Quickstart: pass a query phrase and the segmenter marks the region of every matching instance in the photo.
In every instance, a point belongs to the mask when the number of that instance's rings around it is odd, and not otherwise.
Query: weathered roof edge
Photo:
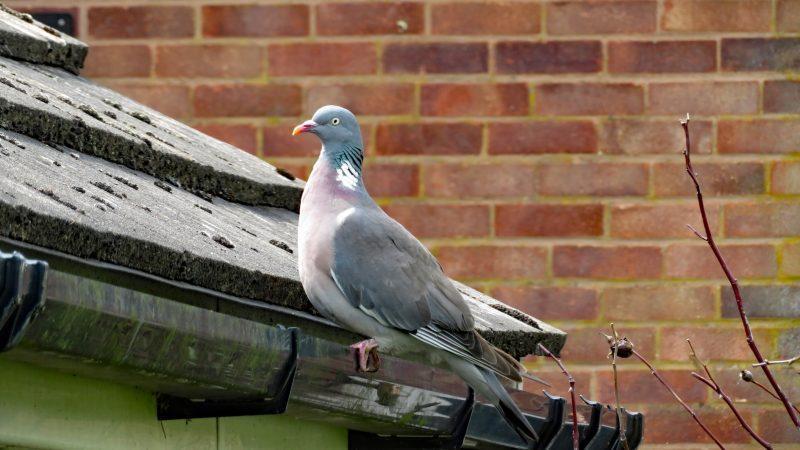
[[[30,14],[20,13],[0,4],[0,55],[40,64],[50,65],[63,68],[73,73],[78,74],[88,53],[88,45],[70,36],[64,34],[33,19]]]

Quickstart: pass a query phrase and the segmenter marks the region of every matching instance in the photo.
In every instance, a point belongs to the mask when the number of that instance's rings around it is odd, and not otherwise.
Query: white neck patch
[[[359,180],[359,174],[352,166],[349,161],[346,160],[341,162],[341,165],[336,169],[337,175],[337,180],[345,187],[351,190],[355,190],[358,184]]]

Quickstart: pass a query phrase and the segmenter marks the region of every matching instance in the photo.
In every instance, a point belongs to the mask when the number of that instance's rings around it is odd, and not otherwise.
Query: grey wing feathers
[[[441,329],[433,323],[412,333],[415,338],[430,345],[452,353],[478,366],[492,371],[506,378],[516,381],[522,381],[522,374],[525,370],[518,361],[509,355],[493,346],[475,331],[454,331]]]
[[[471,330],[474,324],[470,311],[460,294],[444,274],[434,257],[403,227],[378,209],[357,209],[346,215],[336,230],[333,246],[333,260],[331,275],[338,287],[351,303],[383,324],[407,331],[414,331],[434,321],[449,329],[458,330]]]
[[[440,265],[421,243],[399,224],[381,211],[377,210],[352,210],[339,225],[334,239],[331,277],[350,303],[385,325],[406,331],[424,343],[449,352],[512,380],[520,381],[522,369],[519,362],[490,344],[474,331],[474,320],[462,296],[443,272]]]

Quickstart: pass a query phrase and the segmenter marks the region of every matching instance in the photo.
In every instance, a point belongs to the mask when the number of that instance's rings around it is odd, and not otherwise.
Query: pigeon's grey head
[[[307,132],[317,135],[327,149],[340,146],[362,149],[363,145],[359,125],[354,115],[348,110],[339,106],[333,105],[328,105],[320,108],[316,111],[311,120],[306,121],[294,128],[292,134],[296,135]]]

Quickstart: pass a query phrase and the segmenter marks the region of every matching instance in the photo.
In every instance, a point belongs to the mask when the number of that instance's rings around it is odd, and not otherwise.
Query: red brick
[[[517,164],[465,164],[433,164],[426,167],[424,179],[425,195],[431,197],[462,198],[472,198],[525,197],[534,195],[536,190],[535,172],[533,166]]]
[[[555,153],[597,153],[597,134],[593,123],[589,121],[529,121],[527,122],[512,122],[490,123],[489,128],[489,154],[532,154]]]
[[[244,124],[207,124],[195,126],[196,129],[202,132],[250,153],[257,154],[257,131],[255,126]]]
[[[609,43],[608,70],[613,73],[674,73],[697,72],[711,72],[716,70],[716,43],[712,41],[663,41],[659,42],[647,41],[624,41]]]
[[[762,410],[759,416],[759,434],[763,437],[767,437],[770,443],[781,444],[779,443],[790,444],[797,444],[800,440],[800,432],[792,426],[787,414],[783,408],[776,410]]]
[[[194,35],[194,17],[193,8],[188,6],[161,6],[101,7],[89,7],[88,14],[88,25],[89,35],[94,38],[117,39],[144,38],[179,38],[190,37]]]
[[[604,153],[613,154],[640,155],[645,154],[663,154],[678,155],[685,145],[684,136],[682,129],[675,120],[656,120],[656,121],[636,119],[613,118],[604,122],[600,134],[600,151]],[[712,124],[708,121],[692,120],[690,127],[692,146],[692,152],[704,154],[711,153],[713,142]]]
[[[486,43],[388,43],[384,48],[382,60],[385,73],[431,73],[435,74],[450,73],[485,73],[488,69],[488,48]]]
[[[525,279],[546,277],[547,249],[542,247],[504,246],[448,246],[435,249],[436,254],[446,273],[450,276],[456,278],[499,278],[504,279],[527,278]]]
[[[528,35],[540,33],[540,5],[528,2],[505,2],[499,3],[487,1],[479,2],[464,2],[436,3],[431,5],[432,34],[466,35]]]
[[[499,83],[497,84],[431,84],[422,86],[421,108],[422,114],[428,116],[512,116],[527,115],[529,107],[528,88],[524,83]]]
[[[800,0],[778,0],[777,7],[777,30],[783,32],[796,32],[800,31]]]
[[[375,46],[371,43],[295,43],[291,44],[276,44],[268,46],[268,73],[273,76],[326,75],[358,75],[375,74],[377,67],[377,59]]]
[[[797,236],[797,230],[800,230],[800,203],[793,201],[785,202],[755,203],[741,203],[725,205],[724,212],[726,237],[792,237]]]
[[[247,78],[259,76],[262,72],[263,63],[262,54],[262,49],[254,45],[170,45],[157,47],[155,72],[158,77],[220,77]]]
[[[176,118],[185,118],[191,115],[192,107],[188,87],[175,85],[146,85],[122,83],[104,83],[107,87],[150,107],[168,116]]]
[[[377,131],[377,153],[384,155],[444,155],[467,154],[479,154],[482,141],[482,128],[479,124],[463,123],[432,123],[428,124],[410,123],[398,123],[394,124],[379,124]]]
[[[667,31],[730,32],[747,32],[770,31],[771,11],[771,5],[769,0],[666,0],[661,21],[662,28]]]
[[[592,363],[606,366],[610,365],[610,361],[607,357],[609,353],[609,346],[606,340],[600,333],[610,334],[610,330],[607,325],[591,325],[587,327],[577,327],[573,325],[560,327],[569,335],[562,353],[562,358],[567,364],[578,363]],[[655,330],[651,327],[643,328],[617,327],[619,334],[627,337],[635,344],[637,351],[650,361],[654,361],[655,346]],[[641,367],[641,363],[633,359],[618,359],[619,364],[634,364]]]
[[[788,276],[800,276],[800,243],[795,243],[793,244],[785,244],[783,247],[781,252],[780,265],[781,274]]]
[[[675,400],[671,393],[659,382],[649,370],[629,370],[618,371],[618,380],[621,404],[626,405],[638,403],[666,403],[673,404]],[[704,384],[700,383],[692,377],[689,371],[676,369],[657,369],[659,373],[686,403],[704,402],[708,395],[708,389]],[[598,398],[592,399],[609,404],[614,404],[615,400],[614,382],[613,373],[609,370],[598,373]]]
[[[712,319],[718,316],[715,303],[715,288],[709,286],[661,285],[635,285],[622,287],[612,287],[604,289],[600,296],[604,320],[637,322],[642,321],[657,321],[676,320],[680,321],[693,320]]]
[[[784,71],[800,69],[800,38],[765,39],[761,38],[749,38],[747,39],[723,39],[721,45],[721,66],[723,70],[730,71]]]
[[[150,49],[147,45],[92,45],[85,62],[85,66],[82,72],[83,76],[94,78],[115,77],[149,77],[152,61]]]
[[[642,411],[645,415],[647,426],[646,442],[654,444],[673,444],[678,446],[673,448],[701,450],[716,447],[711,440],[686,411],[676,403],[672,405],[658,405],[648,406]],[[691,406],[705,425],[710,428],[713,434],[725,444],[751,442],[748,435],[739,424],[728,408],[721,404],[712,406],[706,403],[699,406],[695,405]],[[753,424],[753,416],[750,412],[743,409],[741,404],[737,408],[749,424]],[[688,446],[697,442],[697,448]],[[696,381],[697,385],[704,386]]]
[[[704,194],[708,196],[739,195],[756,195],[765,193],[765,173],[763,164],[756,162],[734,162],[730,163],[692,163]],[[696,193],[694,186],[685,170],[685,165],[681,163],[655,163],[653,172],[654,188],[656,196],[689,196],[694,197]]]
[[[800,194],[800,163],[788,161],[779,161],[774,164],[772,168],[771,183],[771,193],[776,194]]]
[[[604,83],[555,83],[538,85],[535,89],[535,110],[541,114],[570,115],[607,115],[618,114],[622,115],[642,113],[644,108],[643,88],[638,85],[623,83],[612,84]]]
[[[588,2],[580,0],[549,3],[546,10],[547,23],[546,28],[548,33],[559,35],[570,34],[607,34],[620,33],[624,34],[651,33],[656,30],[656,22],[657,6],[655,1],[598,1]]]
[[[408,228],[411,233],[420,238],[449,237],[477,237],[488,236],[490,227],[489,208],[483,205],[401,204],[390,204],[383,208],[387,213]]]
[[[206,5],[202,7],[203,25],[203,35],[207,37],[267,37],[290,36],[303,36],[309,34],[309,6],[300,4],[291,5]]]
[[[244,117],[267,116],[298,116],[301,112],[301,95],[300,88],[295,85],[266,85],[244,84],[220,84],[218,85],[201,85],[196,88],[194,102],[196,115],[200,117]]]
[[[800,81],[794,80],[769,80],[764,82],[764,112],[791,113],[800,113]]]
[[[675,204],[658,204],[623,204],[613,205],[611,209],[611,217],[610,234],[614,237],[633,239],[644,238],[691,238],[694,234],[685,226],[690,223],[695,229],[702,230],[702,223],[697,203]],[[718,220],[720,208],[713,204],[707,204],[706,207],[713,233],[718,233],[719,229]]]
[[[659,278],[661,272],[662,256],[659,248],[650,246],[623,246],[609,247],[587,246],[559,245],[554,248],[553,261],[553,272],[555,277],[571,277],[613,279]]]
[[[417,196],[419,192],[419,170],[417,165],[409,164],[394,164],[381,163],[377,164],[368,164],[365,169],[364,175],[364,179],[367,189],[373,197],[406,197]]]
[[[712,279],[724,279],[724,274],[719,264],[708,246],[702,242],[697,244],[676,244],[668,246],[664,252],[665,276],[676,278]],[[720,251],[734,274],[739,278],[774,277],[777,271],[775,248],[770,245],[722,245]]]
[[[685,339],[691,340],[700,358],[705,361],[716,360],[752,361],[753,356],[746,342],[744,333],[740,324],[730,327],[713,327],[706,324],[693,327],[664,327],[661,331],[661,339],[659,355],[661,360],[672,361],[689,361],[689,348]],[[766,355],[773,354],[774,346],[766,330],[755,329],[753,333],[761,351]]]
[[[507,42],[496,43],[496,67],[498,73],[514,74],[533,73],[583,73],[600,72],[602,64],[601,46],[599,41],[561,41],[539,42]]]
[[[321,35],[368,35],[391,34],[420,34],[424,28],[424,4],[413,2],[361,2],[357,3],[323,3],[318,5],[316,17],[317,33]],[[403,30],[399,27],[398,21],[404,21],[408,27]]]
[[[538,286],[499,286],[491,290],[492,296],[517,309],[543,320],[592,320],[598,318],[599,308],[596,290],[574,287]]]
[[[311,86],[307,90],[305,102],[305,110],[307,114],[312,114],[320,107],[325,105],[334,104],[347,108],[356,115],[405,115],[412,114],[414,110],[414,85],[406,83],[373,83],[369,84],[327,84]]]
[[[496,234],[503,237],[574,236],[599,236],[603,234],[603,206],[598,204],[530,204],[526,205],[497,205],[496,210]]]
[[[657,114],[671,114],[683,116],[687,113],[695,115],[753,114],[757,112],[759,99],[758,84],[754,82],[734,82],[697,82],[655,83],[650,85],[650,99],[649,112]]]
[[[595,196],[615,196],[646,195],[648,188],[648,173],[646,164],[634,163],[593,163],[551,164],[541,165],[539,173],[540,194],[544,195]]]
[[[319,139],[311,134],[305,133],[298,136],[291,136],[292,128],[298,123],[298,119],[292,121],[283,121],[274,125],[265,126],[263,129],[263,156],[267,158],[279,156],[292,157],[315,157],[319,154],[321,146]]]
[[[776,120],[761,119],[757,120],[743,120],[739,121],[729,120],[721,120],[718,125],[718,148],[720,153],[792,153],[800,151],[800,120]]]

